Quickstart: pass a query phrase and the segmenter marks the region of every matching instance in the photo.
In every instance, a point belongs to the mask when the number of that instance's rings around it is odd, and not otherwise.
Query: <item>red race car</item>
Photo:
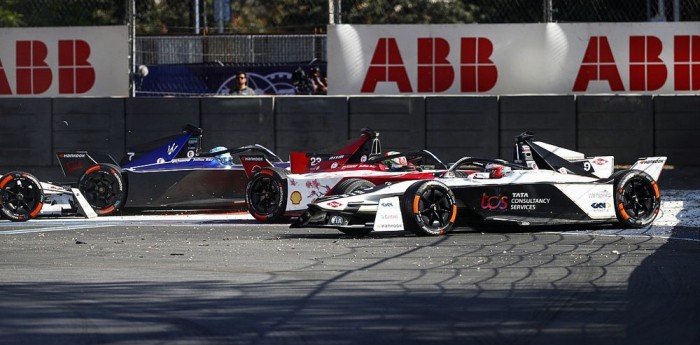
[[[396,152],[382,153],[379,133],[363,128],[360,138],[354,140],[338,149],[332,149],[325,152],[336,152],[332,154],[322,154],[295,152],[290,154],[291,171],[273,167],[260,168],[249,180],[246,189],[246,202],[248,210],[255,219],[264,222],[273,222],[300,215],[307,209],[307,205],[322,196],[358,193],[362,190],[386,183],[422,179],[431,179],[438,173],[447,169],[446,165],[430,152],[425,150],[400,153]]]

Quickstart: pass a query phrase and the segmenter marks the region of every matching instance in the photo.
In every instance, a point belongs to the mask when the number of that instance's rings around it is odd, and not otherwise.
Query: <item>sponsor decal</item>
[[[360,158],[360,162],[363,163],[367,161],[367,155],[362,155]]]
[[[77,154],[61,154],[60,157],[63,158],[85,158],[86,156],[86,154],[81,154],[75,153]]]
[[[341,216],[335,215],[331,217],[330,218],[329,222],[331,225],[335,225],[337,226],[342,225],[345,223],[345,219]]]
[[[290,201],[295,205],[299,205],[302,199],[302,196],[300,192],[298,191],[294,191],[290,196]]]
[[[195,152],[193,150],[189,150],[187,153],[187,157],[189,158],[193,158],[195,156]]]
[[[383,198],[379,200],[378,207],[373,226],[373,230],[378,231],[388,231],[403,230],[403,219],[401,213],[399,198],[397,197],[391,197],[389,198]]]
[[[607,209],[610,205],[609,203],[603,202],[595,202],[591,204],[591,207],[596,210],[603,210]]]
[[[524,192],[518,192],[516,193],[512,193],[512,197],[510,200],[510,210],[536,210],[538,205],[549,204],[551,199],[549,198],[531,198],[528,193]]]
[[[496,66],[491,59],[494,47],[490,39],[482,37],[461,37],[458,43],[452,46],[449,40],[441,37],[417,37],[417,80],[411,81],[408,71],[409,66],[405,66],[402,54],[407,54],[406,48],[401,49],[395,37],[383,37],[378,39],[372,58],[361,88],[361,93],[374,93],[378,84],[386,82],[395,83],[400,93],[425,92],[445,92],[456,82],[461,92],[483,92],[492,89],[496,84],[498,77],[498,72]],[[459,64],[454,64],[449,58],[451,48],[459,52]]]
[[[665,43],[659,37],[651,35],[629,36],[629,82],[627,90],[623,82],[618,65],[614,59],[613,48],[610,43],[607,36],[591,36],[573,86],[573,92],[584,92],[588,90],[588,86],[591,81],[602,81],[607,82],[611,91],[651,91],[662,89],[669,79],[669,70],[672,69],[675,79],[673,83],[673,89],[677,91],[685,91],[697,89],[695,76],[691,76],[690,60],[688,56],[692,44],[697,44],[700,40],[700,36],[675,35],[672,43],[667,38]],[[664,46],[673,48],[673,64],[669,67],[662,57]]]
[[[509,204],[508,205],[509,197],[507,196],[503,196],[499,195],[495,196],[491,196],[485,193],[483,193],[481,201],[481,209],[495,210],[499,209],[504,210],[508,208]]]
[[[172,155],[178,147],[179,146],[175,143],[168,145],[167,152],[168,155]]]
[[[593,160],[592,161],[593,164],[600,165],[604,165],[608,163],[608,160],[599,157]]]
[[[263,157],[249,156],[240,156],[240,159],[245,161],[248,162],[260,162],[264,160],[264,158]]]
[[[610,198],[612,197],[612,193],[610,191],[606,190],[600,190],[602,191],[597,191],[588,193],[588,198],[593,199],[605,199]]]
[[[488,195],[487,193],[483,193],[481,201],[481,208],[487,210],[522,210],[531,211],[536,210],[538,205],[549,204],[551,200],[550,198],[531,198],[527,192],[513,192],[510,196],[504,195]]]
[[[337,162],[333,162],[335,163],[332,163],[331,168],[335,169],[336,168],[338,167],[338,163]]]
[[[410,94],[417,93],[462,94],[467,93],[512,94],[566,92],[575,93],[692,93],[700,89],[700,74],[696,73],[700,60],[697,47],[700,42],[696,24],[690,23],[581,23],[552,24],[548,30],[556,30],[556,35],[538,35],[542,29],[541,24],[528,24],[513,26],[498,24],[486,28],[455,25],[385,25],[380,28],[348,25],[329,28],[329,60],[343,60],[357,62],[346,66],[332,66],[328,75],[350,75],[353,70],[360,77],[349,80],[333,92],[339,94]],[[524,52],[532,55],[533,59],[516,59],[517,54]],[[562,54],[558,48],[566,45],[566,54]],[[547,68],[556,63],[562,68],[557,69]]]
[[[639,163],[642,164],[659,164],[664,162],[664,160],[660,159],[651,159],[647,160],[643,160]]]
[[[334,200],[335,201],[328,202],[326,205],[333,208],[337,208],[343,205],[341,203]]]
[[[44,97],[67,96],[128,96],[128,74],[120,72],[128,66],[122,57],[128,53],[127,36],[128,26],[95,27],[2,28],[3,49],[0,53],[0,96],[39,96]]]

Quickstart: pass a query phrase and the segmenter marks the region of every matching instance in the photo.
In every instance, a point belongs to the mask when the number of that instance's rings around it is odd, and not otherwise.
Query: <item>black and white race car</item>
[[[617,223],[624,227],[640,228],[650,225],[659,213],[660,195],[657,181],[667,157],[641,158],[628,169],[613,172],[615,157],[607,156],[587,158],[581,153],[533,140],[533,133],[526,132],[516,137],[514,161],[468,157],[461,158],[436,179],[400,182],[357,191],[349,194],[323,197],[308,205],[308,210],[293,223],[291,227],[330,227],[352,235],[364,235],[374,231],[408,230],[418,235],[443,235],[457,224],[467,225],[489,223],[496,223],[526,226],[533,225]]]

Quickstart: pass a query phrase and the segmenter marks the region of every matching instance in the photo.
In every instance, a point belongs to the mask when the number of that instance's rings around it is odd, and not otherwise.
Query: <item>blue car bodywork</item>
[[[290,165],[265,147],[256,144],[230,149],[219,147],[214,150],[203,151],[201,147],[202,129],[187,124],[180,134],[163,138],[130,148],[118,164],[110,155],[82,151],[57,153],[57,157],[66,177],[78,177],[78,188],[96,212],[101,215],[113,214],[126,207],[150,209],[182,209],[225,208],[244,202],[247,179],[255,171],[265,166],[270,166],[287,169]]]

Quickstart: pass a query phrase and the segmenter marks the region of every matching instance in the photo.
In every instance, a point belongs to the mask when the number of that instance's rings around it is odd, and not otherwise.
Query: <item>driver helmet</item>
[[[499,164],[493,163],[488,163],[485,167],[486,171],[489,173],[489,177],[492,178],[500,178],[504,176],[507,172],[511,171],[510,167]]]
[[[225,152],[225,153],[218,155],[214,156],[219,162],[220,164],[225,165],[233,165],[233,160],[232,156],[229,152]],[[222,146],[218,146],[218,147],[213,148],[208,152],[210,153],[214,153],[228,150],[227,148]]]
[[[398,169],[408,166],[408,162],[406,157],[404,156],[399,156],[401,157],[397,157],[389,159],[384,160],[384,164],[388,166],[389,168]],[[389,156],[398,154],[401,152],[393,151],[389,151],[385,153],[385,156]]]

